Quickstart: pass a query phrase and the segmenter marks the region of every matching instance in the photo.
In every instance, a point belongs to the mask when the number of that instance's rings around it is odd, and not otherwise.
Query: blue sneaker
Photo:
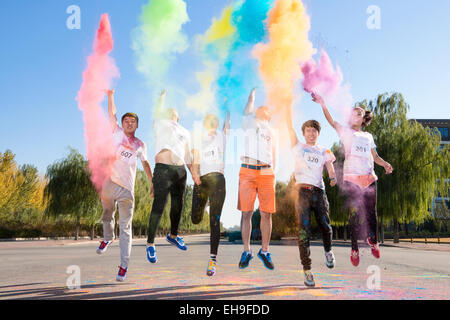
[[[157,261],[156,251],[154,246],[147,246],[146,250],[147,254],[147,257],[148,261],[152,263],[156,263]]]
[[[260,249],[257,256],[261,259],[264,265],[267,269],[272,270],[274,269],[274,265],[271,260],[271,255],[270,253],[264,254],[262,254],[262,249]]]
[[[182,237],[177,236],[177,238],[175,239],[171,238],[169,234],[168,234],[166,238],[167,241],[172,244],[176,246],[180,249],[186,251],[187,249],[187,248],[184,242]]]
[[[240,269],[244,269],[244,268],[248,267],[249,263],[253,257],[254,256],[250,253],[246,253],[248,252],[244,251],[241,256],[241,258],[239,263],[239,267]]]

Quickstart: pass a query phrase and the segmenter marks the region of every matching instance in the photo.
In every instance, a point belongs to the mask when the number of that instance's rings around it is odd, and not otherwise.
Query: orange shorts
[[[275,205],[275,176],[272,168],[267,168],[260,170],[258,170],[241,167],[239,175],[239,185],[238,206],[238,210],[245,212],[249,212],[254,210],[254,203],[256,199],[256,195],[258,195],[259,205],[260,211],[268,213],[275,213],[276,210]]]

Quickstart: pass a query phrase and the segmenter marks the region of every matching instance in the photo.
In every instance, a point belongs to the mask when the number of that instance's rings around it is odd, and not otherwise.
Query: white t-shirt
[[[295,169],[294,173],[297,184],[307,184],[312,185],[324,190],[325,186],[323,180],[323,171],[324,165],[328,162],[334,162],[336,159],[333,153],[328,149],[319,145],[312,146],[298,142],[297,145],[292,148],[292,152],[294,153],[295,163]]]
[[[370,133],[366,132],[357,131],[347,127],[340,127],[338,133],[344,146],[345,152],[344,171],[344,175],[368,175],[372,174],[376,177],[374,170],[374,161],[371,150],[376,148],[373,137]]]
[[[226,135],[222,132],[218,131],[213,135],[209,135],[206,130],[199,130],[193,131],[193,149],[198,150],[200,159],[199,158],[200,170],[200,177],[213,172],[218,172],[224,174],[225,160]]]
[[[121,127],[116,127],[113,133],[113,140],[116,147],[116,156],[112,167],[111,180],[115,183],[130,191],[134,194],[134,190],[136,173],[137,157],[142,161],[147,161],[147,152],[145,143],[136,137],[128,138]]]
[[[164,149],[167,149],[174,153],[177,157],[185,161],[186,164],[191,164],[192,162],[190,151],[190,135],[189,131],[174,121],[165,119],[159,119],[154,121],[155,140],[156,154],[157,154]],[[189,149],[189,152],[185,151]]]
[[[270,126],[268,122],[259,120],[252,115],[244,115],[243,120],[244,139],[243,152],[241,158],[242,162],[245,157],[254,159],[273,166],[273,149],[276,144],[276,133]]]

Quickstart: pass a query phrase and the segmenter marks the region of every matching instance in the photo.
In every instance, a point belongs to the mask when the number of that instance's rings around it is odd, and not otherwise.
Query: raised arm
[[[118,127],[117,114],[116,108],[115,106],[114,97],[115,89],[111,89],[113,90],[107,90],[108,102],[108,110],[109,120],[113,131]]]
[[[227,109],[226,113],[226,117],[223,128],[223,133],[226,135],[230,134],[229,133],[231,121],[230,118],[230,113]]]
[[[254,113],[255,94],[256,89],[252,89],[251,93],[250,93],[246,107],[244,111],[244,115],[249,115]]]
[[[330,124],[335,130],[339,130],[339,126],[340,126],[338,122],[335,122],[328,109],[323,99],[320,95],[313,93],[311,95],[313,99],[313,101],[321,105],[322,107],[323,112],[327,120]]]
[[[160,94],[160,98],[159,96],[158,101],[154,109],[154,118],[155,118],[159,119],[164,118],[165,108],[164,109],[165,105],[166,90],[164,89]]]
[[[293,119],[292,116],[292,112],[291,107],[287,107],[286,110],[286,118],[287,126],[291,143],[291,146],[292,148],[296,146],[298,142],[298,138],[292,124]]]

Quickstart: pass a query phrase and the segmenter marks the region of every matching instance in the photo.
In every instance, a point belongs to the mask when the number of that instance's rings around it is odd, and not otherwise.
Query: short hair
[[[208,121],[212,121],[212,120],[217,122],[217,125],[219,125],[219,120],[217,116],[213,114],[207,114],[204,119],[203,122],[204,127],[205,125]]]
[[[123,115],[121,120],[122,122],[123,124],[123,122],[126,117],[130,117],[135,118],[137,123],[139,122],[139,118],[138,117],[135,113],[129,112],[128,112]]]
[[[306,126],[307,127],[310,127],[315,128],[320,134],[321,129],[321,126],[319,122],[315,120],[309,120],[304,123],[303,123],[302,127],[302,131],[304,134]]]

